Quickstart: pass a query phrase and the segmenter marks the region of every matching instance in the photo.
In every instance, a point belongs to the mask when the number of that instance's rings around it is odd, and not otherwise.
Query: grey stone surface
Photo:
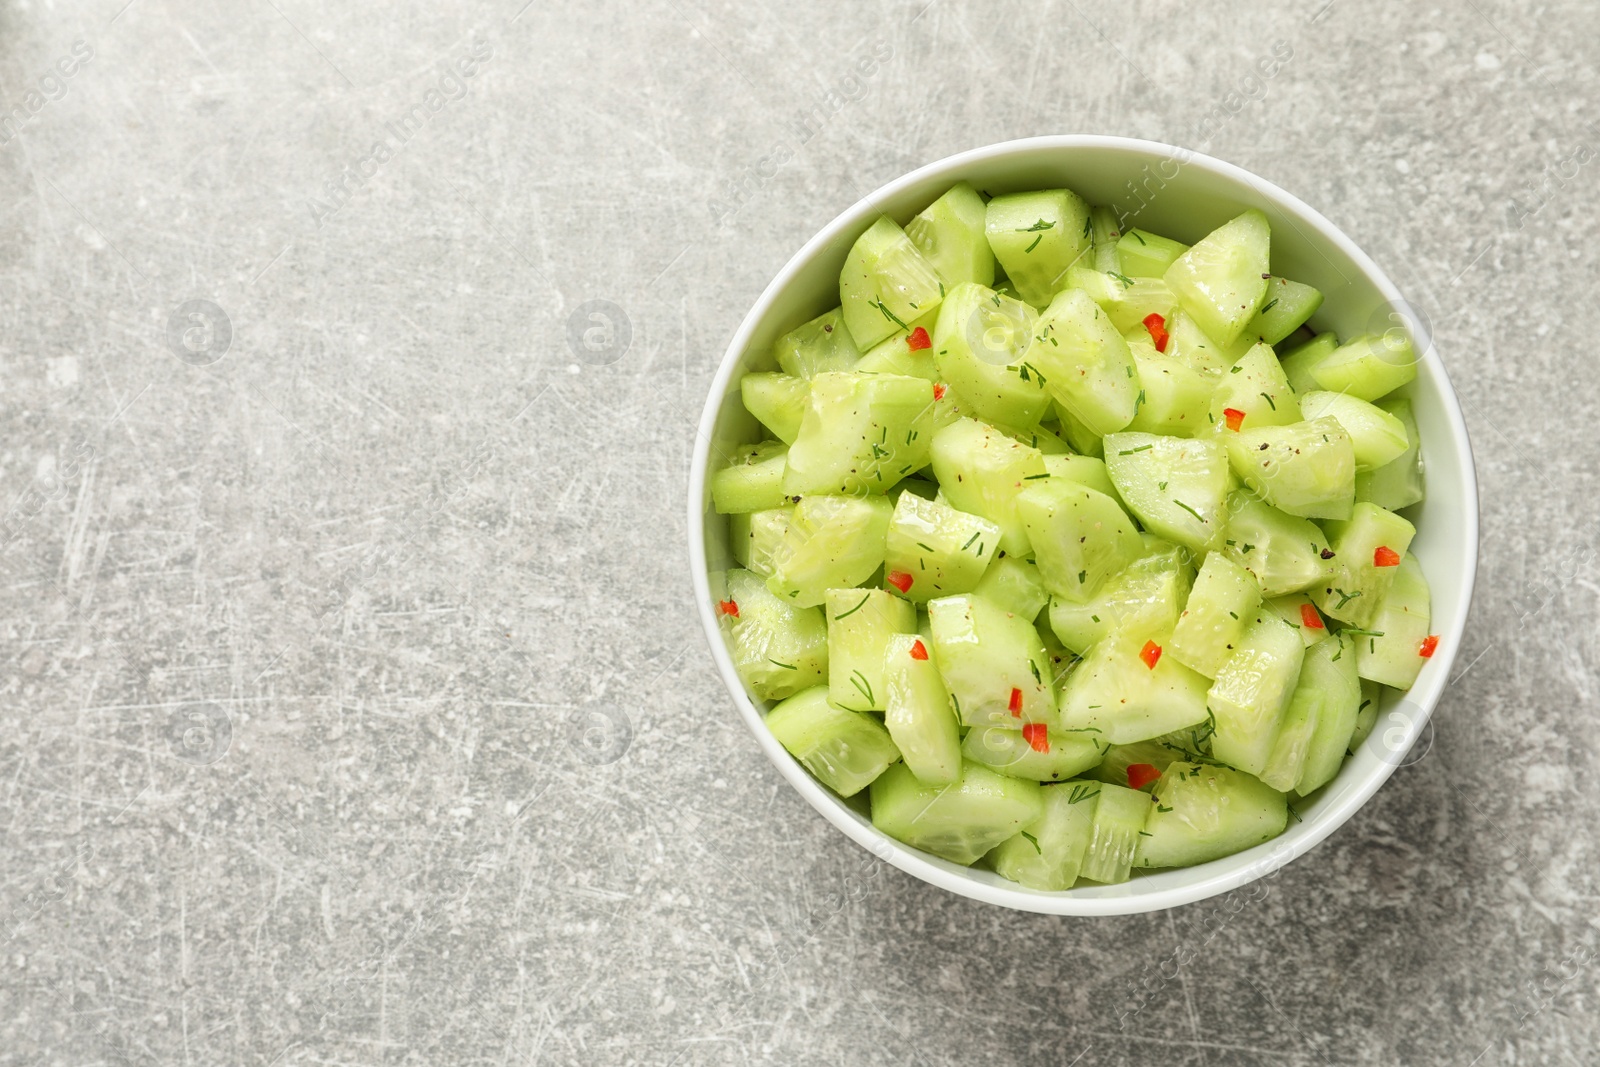
[[[0,524],[0,1064],[1479,1064],[1598,1063],[1596,605],[1595,147],[1599,16],[1592,4],[1174,3],[532,4],[70,1],[0,6],[0,101],[21,133],[1,129]],[[716,361],[747,306],[795,248],[860,194],[924,161],[1011,136],[1076,131],[1133,134],[1207,149],[1299,193],[1365,245],[1432,317],[1478,448],[1485,526],[1477,605],[1428,750],[1328,843],[1261,886],[1166,914],[1086,922],[1007,913],[951,897],[874,862],[801,803],[755,748],[715,676],[688,598],[683,517],[692,426]],[[629,345],[569,347],[570,317],[587,300],[609,300]],[[1270,81],[1250,82],[1251,64],[1283,41],[1294,53]],[[440,73],[477,49],[470,79]]]

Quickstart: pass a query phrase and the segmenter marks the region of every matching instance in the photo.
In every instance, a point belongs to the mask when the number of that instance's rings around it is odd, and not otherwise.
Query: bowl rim
[[[869,852],[921,880],[967,898],[1020,911],[1058,915],[1101,916],[1150,912],[1192,903],[1240,887],[1272,873],[1315,847],[1351,818],[1391,776],[1399,761],[1380,761],[1372,773],[1308,822],[1290,843],[1280,838],[1261,858],[1245,867],[1205,874],[1217,861],[1186,868],[1197,876],[1179,885],[1116,896],[1077,896],[1070,890],[1051,893],[977,880],[958,868],[942,866],[919,850],[894,841],[870,825],[852,818],[850,810],[805,770],[773,737],[734,667],[715,614],[705,544],[706,484],[712,435],[735,372],[754,333],[801,269],[845,232],[881,211],[878,202],[941,174],[956,182],[963,168],[999,157],[1043,151],[1112,149],[1173,159],[1248,186],[1280,209],[1313,226],[1319,236],[1348,256],[1391,306],[1403,306],[1404,297],[1382,269],[1339,227],[1294,195],[1244,168],[1193,150],[1149,140],[1108,135],[1068,134],[1012,139],[956,153],[906,173],[857,200],[816,233],[780,269],[743,318],[722,357],[699,420],[690,469],[687,530],[692,584],[703,632],[723,682],[762,751],[794,789],[831,824]],[[1425,685],[1413,685],[1404,696],[1418,716],[1411,728],[1420,732],[1445,690],[1471,606],[1479,549],[1479,508],[1475,462],[1461,407],[1446,369],[1430,337],[1420,359],[1439,382],[1447,428],[1461,462],[1449,469],[1460,493],[1466,525],[1460,579],[1461,608],[1440,637],[1444,661]]]

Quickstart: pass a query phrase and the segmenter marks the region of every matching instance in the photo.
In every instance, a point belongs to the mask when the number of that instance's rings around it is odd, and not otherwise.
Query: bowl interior
[[[1156,143],[1101,137],[1052,137],[1001,144],[947,159],[899,179],[841,215],[802,249],[769,286],[736,334],[711,389],[694,460],[690,506],[690,550],[700,608],[717,665],[759,742],[792,784],[827,818],[859,843],[908,872],[964,895],[1015,908],[1065,914],[1110,914],[1152,910],[1215,895],[1268,873],[1325,838],[1366,800],[1402,760],[1444,687],[1465,621],[1476,566],[1477,504],[1473,464],[1459,407],[1426,330],[1382,272],[1333,225],[1284,191],[1229,164]],[[749,371],[776,369],[769,350],[776,337],[838,304],[837,278],[853,241],[882,212],[902,223],[963,178],[990,194],[1066,185],[1093,203],[1113,204],[1130,224],[1192,243],[1247,208],[1261,208],[1272,225],[1272,271],[1320,288],[1326,298],[1311,326],[1347,337],[1397,327],[1409,329],[1422,356],[1417,379],[1400,392],[1414,403],[1426,465],[1427,501],[1403,512],[1418,528],[1412,548],[1432,585],[1433,632],[1441,636],[1439,649],[1407,695],[1389,694],[1371,738],[1345,764],[1335,781],[1295,806],[1300,818],[1273,842],[1197,867],[1136,874],[1128,884],[1047,893],[1026,889],[988,871],[963,868],[902,845],[873,829],[860,804],[843,801],[813,779],[774,740],[761,722],[762,703],[747,691],[734,670],[710,604],[731,561],[726,520],[711,509],[704,479],[737,445],[758,439],[759,427],[739,403],[738,378]]]

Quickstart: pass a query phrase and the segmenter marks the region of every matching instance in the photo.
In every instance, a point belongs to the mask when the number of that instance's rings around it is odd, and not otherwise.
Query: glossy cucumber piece
[[[1410,400],[1394,399],[1380,402],[1377,407],[1399,420],[1407,436],[1408,445],[1406,450],[1387,464],[1367,472],[1358,472],[1356,480],[1356,497],[1358,501],[1367,501],[1394,511],[1421,502],[1424,498],[1424,467],[1417,427]]]
[[[1032,561],[1010,556],[993,561],[972,592],[1022,618],[1035,620],[1047,605],[1050,598],[1039,573],[1039,569]]]
[[[766,582],[772,593],[797,608],[824,604],[829,589],[847,589],[864,583],[884,562],[886,536],[894,507],[883,497],[807,496],[796,505],[782,539],[771,555],[772,573]]]
[[[775,361],[785,374],[806,379],[826,371],[843,371],[851,369],[863,354],[845,327],[841,308],[835,308],[781,336],[775,344],[773,351]]]
[[[861,373],[890,374],[923,378],[931,382],[939,381],[939,374],[931,348],[910,348],[911,331],[921,327],[931,338],[937,323],[939,308],[935,309],[910,323],[911,330],[896,329],[894,333],[870,348],[851,369]]]
[[[987,205],[986,233],[996,258],[1022,299],[1037,308],[1044,308],[1065,282],[1067,271],[1091,245],[1092,230],[1088,204],[1075,193],[1064,188],[995,196]]]
[[[1324,695],[1319,691],[1297,686],[1289,700],[1265,767],[1259,775],[1260,781],[1276,790],[1287,792],[1292,791],[1300,779],[1324,706]]]
[[[823,612],[818,607],[797,607],[775,596],[760,577],[742,569],[729,570],[725,579],[726,593],[737,614],[722,613],[722,624],[728,636],[730,654],[738,674],[760,699],[781,700],[799,691],[826,683],[828,672],[828,634]]]
[[[1083,290],[1067,289],[1056,296],[1041,315],[1029,361],[1046,375],[1046,386],[1056,400],[1091,432],[1103,436],[1125,427],[1134,416],[1139,388],[1136,369],[1126,342],[1109,317]]]
[[[1070,287],[1082,290],[1093,299],[1110,318],[1115,329],[1124,334],[1137,328],[1143,330],[1143,320],[1151,314],[1159,314],[1164,320],[1171,317],[1177,298],[1160,278],[1133,278],[1117,273],[1105,273],[1082,266],[1075,266],[1069,271],[1067,281]]]
[[[1227,519],[1224,507],[1232,478],[1225,448],[1211,437],[1188,439],[1134,432],[1108,435],[1104,441],[1106,466],[1121,499],[1149,531],[1196,552],[1206,551],[1220,538]]]
[[[886,729],[871,715],[841,708],[829,702],[827,688],[818,686],[799,693],[774,706],[764,720],[775,738],[822,783],[845,798],[853,795],[877,779],[889,765],[899,760],[901,755]]]
[[[969,865],[1040,817],[1044,808],[1041,787],[1036,783],[1001,775],[980,765],[964,761],[959,779],[952,783],[936,785],[921,782],[905,764],[894,765],[873,781],[870,791],[872,825],[895,839],[961,865]]]
[[[1397,563],[1404,556],[1415,533],[1415,527],[1404,518],[1370,503],[1357,503],[1348,521],[1325,524],[1334,554],[1332,573],[1314,587],[1311,595],[1322,613],[1353,627],[1370,628],[1399,568]],[[1391,560],[1390,565],[1379,565],[1385,560]]]
[[[885,711],[887,689],[883,666],[890,639],[896,635],[915,633],[917,621],[915,606],[883,590],[851,588],[828,590],[824,607],[828,626],[829,670],[829,700],[837,706],[858,711]]]
[[[1153,552],[1136,561],[1106,582],[1097,596],[1083,604],[1061,598],[1052,598],[1048,617],[1051,630],[1068,650],[1082,655],[1114,629],[1151,634],[1170,632],[1177,621],[1178,608],[1187,594],[1193,575],[1186,561],[1187,551],[1170,545],[1167,550]]]
[[[882,670],[885,700],[884,724],[912,773],[924,784],[939,785],[955,782],[961,773],[961,742],[959,727],[949,697],[930,652],[930,644],[918,634],[896,634],[889,637],[884,650]]]
[[[1251,776],[1230,767],[1182,762],[1170,763],[1154,789],[1148,817],[1135,862],[1141,868],[1185,867],[1226,856],[1279,836],[1287,825],[1288,813],[1285,795]]]
[[[1066,890],[1076,882],[1091,838],[1098,790],[1077,783],[1042,789],[1043,810],[1040,817],[995,849],[990,858],[995,870],[1003,876],[1030,888],[1046,891]]]
[[[1271,347],[1264,344],[1256,344],[1222,375],[1210,401],[1209,422],[1211,429],[1218,434],[1231,432],[1236,421],[1240,429],[1255,429],[1263,426],[1286,425],[1301,421],[1302,413],[1295,395]],[[1229,411],[1242,413],[1242,420],[1236,414],[1230,423]]]
[[[1264,213],[1252,208],[1212,232],[1176,259],[1163,278],[1208,336],[1225,345],[1240,337],[1263,302],[1269,268],[1270,227]]]
[[[1331,637],[1326,621],[1321,616],[1310,597],[1303,592],[1284,595],[1265,601],[1265,607],[1293,627],[1300,636],[1303,644],[1308,647]]]
[[[1350,741],[1349,749],[1352,753],[1364,743],[1375,727],[1383,687],[1377,683],[1364,680],[1360,680],[1361,699],[1358,709],[1355,728]]]
[[[1051,398],[1040,375],[1028,369],[1037,313],[1028,305],[977,283],[964,283],[951,289],[942,305],[931,338],[939,377],[957,390],[980,418],[1022,428],[1035,427],[1050,409]]]
[[[789,447],[782,491],[788,495],[881,493],[927,464],[933,432],[934,394],[933,384],[919,377],[829,371],[812,377],[808,401],[795,442]]]
[[[1221,549],[1230,558],[1255,576],[1263,597],[1270,598],[1313,588],[1324,581],[1334,568],[1331,550],[1321,529],[1312,521],[1290,515],[1270,506],[1245,489],[1234,493],[1227,502],[1229,519]]]
[[[1026,723],[1056,723],[1055,693],[1050,683],[1049,659],[1033,623],[979,597],[968,595],[936,599],[927,604],[935,661],[964,726],[995,725],[1019,728]]]
[[[1134,857],[1152,807],[1151,799],[1146,793],[1113,784],[1093,782],[1083,784],[1080,788],[1098,788],[1089,846],[1086,850],[1080,874],[1085,878],[1105,884],[1122,882],[1128,879]],[[1074,788],[1072,782],[1050,788]]]
[[[1135,278],[1163,278],[1173,263],[1190,249],[1188,245],[1138,228],[1131,228],[1115,243],[1120,273]]]
[[[1016,499],[1022,488],[1047,475],[1043,454],[976,420],[963,418],[938,432],[932,440],[931,455],[932,466],[943,493],[951,505],[963,511],[982,516],[1000,526],[1001,546],[1009,555],[1025,555],[1031,550],[1026,531],[1016,509]]]
[[[1167,734],[1207,720],[1207,691],[1211,681],[1163,653],[1164,634],[1149,635],[1116,628],[1091,647],[1069,675],[1060,695],[1060,712],[1062,727],[1087,731],[1098,730],[1097,739],[1114,744],[1127,744]]]
[[[1346,343],[1311,368],[1311,376],[1322,389],[1374,401],[1415,379],[1417,358],[1410,336],[1398,328],[1382,334],[1361,336]]]
[[[969,182],[959,182],[905,226],[906,235],[919,250],[948,288],[968,281],[991,287],[995,277],[995,259],[985,234],[986,204]]]
[[[1305,650],[1297,633],[1274,614],[1265,612],[1258,615],[1245,632],[1236,651],[1222,666],[1205,700],[1215,718],[1215,730],[1211,740],[1214,757],[1235,768],[1257,776],[1266,768],[1286,707],[1296,685]]]
[[[1045,465],[1052,478],[1074,482],[1121,501],[1116,489],[1111,480],[1103,459],[1090,456],[1069,453],[1058,455],[1045,455]]]
[[[1357,723],[1362,695],[1356,664],[1355,639],[1347,634],[1339,634],[1307,648],[1296,688],[1296,696],[1304,689],[1320,696],[1321,704],[1315,730],[1308,745],[1299,779],[1293,787],[1299,795],[1309,794],[1334,778],[1346,758]]]
[[[1092,735],[1040,724],[1025,731],[997,726],[976,726],[968,732],[961,746],[964,757],[1006,775],[1042,782],[1064,781],[1097,765],[1102,758],[1105,746]]]
[[[783,541],[792,517],[793,507],[784,507],[729,515],[730,547],[735,559],[742,567],[764,578],[772,573],[771,555]]]
[[[1314,314],[1323,303],[1323,294],[1312,286],[1285,278],[1274,276],[1269,279],[1261,305],[1243,332],[1245,336],[1275,345],[1288,337]]]
[[[1313,390],[1301,397],[1302,412],[1307,420],[1331,418],[1341,426],[1350,438],[1358,471],[1375,469],[1391,462],[1406,452],[1410,442],[1405,424],[1397,417],[1373,404],[1347,395]]]
[[[1167,652],[1177,661],[1212,680],[1240,643],[1246,628],[1253,619],[1261,602],[1260,589],[1253,575],[1223,553],[1211,552],[1206,555],[1167,647]]]
[[[1093,458],[1099,458],[1103,456],[1102,437],[1076,416],[1057,400],[1054,405],[1060,435],[1076,453]]]
[[[989,424],[1018,442],[1038,450],[1046,456],[1073,454],[1071,447],[1055,433],[1043,427],[1036,427],[1025,429],[999,422],[994,422]]]
[[[1128,786],[1128,769],[1133,765],[1142,764],[1154,767],[1158,773],[1175,761],[1187,758],[1181,744],[1169,743],[1169,738],[1188,737],[1193,731],[1185,731],[1180,734],[1155,738],[1124,745],[1112,745],[1106,751],[1099,764],[1084,773],[1095,780],[1111,784]]]
[[[1247,486],[1270,505],[1290,515],[1321,519],[1343,519],[1349,517],[1354,501],[1356,460],[1351,438],[1340,423],[1330,416],[1286,425],[1264,425],[1221,433],[1233,468]]]
[[[1129,348],[1134,359],[1140,388],[1134,417],[1127,427],[1128,431],[1143,432],[1179,437],[1191,437],[1208,428],[1209,401],[1216,384],[1212,376],[1193,368],[1189,363],[1160,354],[1149,342],[1129,342]]]
[[[1303,343],[1285,350],[1280,357],[1280,364],[1293,390],[1298,394],[1303,394],[1321,389],[1311,371],[1339,347],[1337,335],[1330,331],[1318,334]]]
[[[1143,543],[1137,528],[1115,499],[1078,484],[1045,477],[1022,490],[1017,497],[1017,513],[1027,530],[1041,581],[1051,594],[1082,603],[1094,597],[1107,578],[1143,555]]]
[[[886,536],[885,577],[902,595],[919,604],[938,597],[969,592],[976,587],[997,553],[1001,540],[1001,529],[990,520],[958,510],[939,500],[929,500],[913,494],[901,494],[895,505]]]
[[[1427,658],[1422,654],[1423,642],[1428,636],[1431,619],[1431,595],[1427,581],[1415,557],[1408,552],[1395,572],[1392,583],[1369,627],[1370,633],[1356,634],[1357,668],[1360,677],[1399,689],[1410,689]]]
[[[1219,375],[1235,365],[1253,346],[1253,339],[1245,338],[1228,345],[1222,345],[1207,336],[1196,321],[1179,307],[1168,321],[1169,341],[1165,354],[1184,362],[1196,370],[1211,375]]]
[[[859,350],[866,350],[893,334],[896,329],[907,330],[910,323],[937,307],[943,296],[944,284],[932,265],[893,220],[881,215],[854,244],[842,269],[839,282],[844,323]]]
[[[721,514],[733,514],[777,508],[787,503],[784,486],[788,449],[780,442],[765,442],[736,450],[728,465],[714,472],[709,482],[713,507]]]
[[[746,410],[765,426],[773,435],[786,444],[792,444],[798,434],[809,395],[809,383],[806,379],[776,372],[748,373],[741,380],[741,397]]]

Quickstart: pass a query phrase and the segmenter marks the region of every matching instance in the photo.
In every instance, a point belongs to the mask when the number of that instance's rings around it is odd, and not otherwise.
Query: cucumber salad
[[[895,839],[961,865],[981,864],[1039,891],[1127,880],[1135,869],[1195,865],[1259,844],[1284,831],[1292,802],[1326,785],[1373,728],[1381,687],[1408,688],[1433,650],[1428,583],[1409,549],[1415,527],[1401,512],[1423,500],[1423,463],[1410,401],[1392,394],[1415,377],[1416,352],[1402,330],[1345,339],[1306,328],[1323,299],[1315,287],[1271,274],[1269,219],[1250,209],[1191,246],[1129,225],[1066,188],[988,196],[963,182],[903,226],[880,216],[853,245],[839,278],[839,306],[778,338],[770,371],[745,374],[740,391],[754,438],[710,475],[712,505],[727,518],[733,557],[717,606],[730,655],[776,738],[808,771]]]

